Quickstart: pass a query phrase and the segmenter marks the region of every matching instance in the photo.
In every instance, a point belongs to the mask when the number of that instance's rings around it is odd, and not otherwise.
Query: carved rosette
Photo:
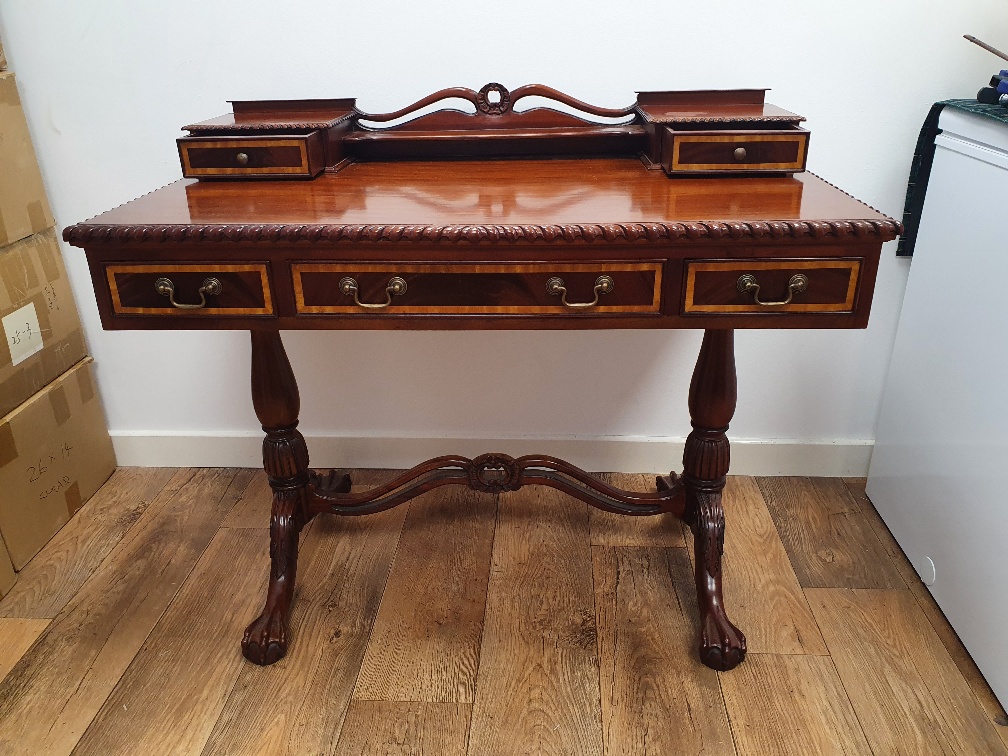
[[[518,490],[522,485],[522,477],[523,467],[517,463],[514,458],[504,454],[485,454],[475,458],[465,467],[469,486],[474,489],[482,492],[493,493]]]
[[[478,91],[476,95],[476,106],[479,111],[485,114],[492,115],[500,115],[508,111],[511,105],[511,94],[504,86],[498,83],[492,82],[487,84]],[[489,99],[489,92],[496,92],[499,98],[494,102]]]

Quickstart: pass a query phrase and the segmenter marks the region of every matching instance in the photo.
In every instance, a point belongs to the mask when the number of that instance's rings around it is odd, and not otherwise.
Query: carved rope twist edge
[[[358,225],[342,224],[308,225],[297,224],[201,225],[106,225],[79,224],[65,228],[63,240],[78,247],[93,243],[101,244],[204,241],[253,243],[300,242],[322,243],[405,242],[445,244],[464,243],[611,243],[675,241],[684,242],[747,238],[768,240],[793,238],[840,239],[879,237],[884,241],[896,238],[902,231],[902,226],[897,220],[872,220],[728,222],[704,221],[681,223],[623,223],[544,225]]]

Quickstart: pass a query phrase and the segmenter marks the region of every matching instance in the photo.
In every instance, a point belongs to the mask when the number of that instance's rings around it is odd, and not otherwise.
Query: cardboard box
[[[0,245],[6,245],[55,225],[48,202],[17,89],[14,73],[0,73]]]
[[[0,597],[4,596],[12,588],[16,581],[16,575],[8,554],[2,540],[0,540]]]
[[[12,412],[0,419],[0,533],[14,568],[19,571],[76,512],[112,474],[116,465],[113,449],[91,371],[91,359],[87,357]]]
[[[54,229],[50,229],[0,249],[0,335],[4,336],[0,349],[0,416],[7,414],[86,356],[86,349],[77,311]]]

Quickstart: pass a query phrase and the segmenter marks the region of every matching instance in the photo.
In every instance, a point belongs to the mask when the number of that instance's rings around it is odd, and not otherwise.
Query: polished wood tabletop
[[[637,158],[604,159],[393,162],[361,162],[310,181],[284,180],[243,181],[178,181],[69,229],[86,238],[88,227],[223,224],[234,226],[252,224],[479,226],[507,225],[624,224],[711,222],[733,223],[866,221],[884,238],[893,238],[898,227],[891,219],[808,172],[790,177],[669,179],[659,171],[647,170]]]

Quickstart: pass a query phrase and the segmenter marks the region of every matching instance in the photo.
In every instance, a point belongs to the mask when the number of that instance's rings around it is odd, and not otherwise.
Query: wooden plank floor
[[[621,518],[607,515],[551,489],[532,487],[497,497],[452,487],[432,491],[397,509],[367,518],[317,518],[304,533],[292,623],[293,645],[287,658],[267,669],[245,663],[238,648],[242,629],[261,605],[268,572],[269,489],[263,473],[249,470],[121,469],[23,571],[14,590],[0,601],[0,754],[344,754],[496,756],[500,754],[1008,754],[1008,719],[977,669],[864,494],[863,479],[730,478],[726,493],[725,597],[730,615],[749,637],[749,658],[735,672],[715,673],[696,660],[696,603],[691,572],[691,535],[672,518]],[[611,475],[615,484],[643,490],[652,480],[644,475]],[[358,471],[356,485],[378,485],[388,471]]]

